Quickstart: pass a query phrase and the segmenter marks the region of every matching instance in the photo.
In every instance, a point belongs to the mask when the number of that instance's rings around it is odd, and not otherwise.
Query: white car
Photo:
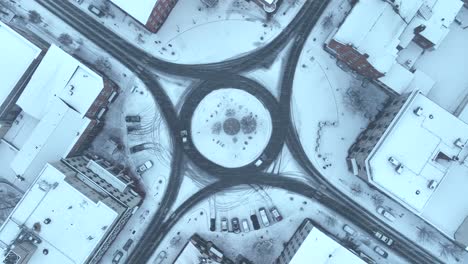
[[[378,246],[377,245],[374,249],[374,250],[376,253],[384,258],[387,258],[388,254],[387,252],[380,247]]]
[[[142,173],[146,171],[152,167],[153,167],[153,162],[150,160],[149,160],[144,163],[145,164],[140,165],[137,169],[137,173]]]
[[[246,233],[250,231],[250,229],[247,219],[243,219],[245,220],[242,220],[242,227],[244,232]]]
[[[348,225],[344,225],[343,228],[344,231],[351,236],[354,236],[356,234],[356,230],[355,230],[351,227]]]
[[[270,222],[267,215],[266,209],[262,207],[262,208],[259,209],[260,216],[262,221],[263,225],[266,227],[270,225]]]
[[[221,221],[221,231],[223,232],[227,232],[228,230],[228,222],[227,218],[222,218]]]
[[[377,212],[383,216],[388,220],[392,222],[396,219],[394,215],[390,213],[381,206],[380,205],[377,209]]]

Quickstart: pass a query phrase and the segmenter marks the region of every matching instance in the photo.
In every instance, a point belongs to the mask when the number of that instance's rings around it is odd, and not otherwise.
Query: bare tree
[[[435,241],[436,235],[437,234],[425,226],[423,227],[417,227],[417,237],[419,242],[423,242],[424,243],[428,242]]]
[[[337,221],[335,217],[328,215],[327,215],[325,219],[325,224],[330,227],[335,227],[337,223]]]
[[[329,28],[333,27],[333,20],[334,14],[335,13],[331,12],[326,16],[325,16],[322,22],[322,25],[324,29],[331,29]]]
[[[355,196],[360,196],[362,193],[363,192],[362,187],[359,183],[353,183],[352,185],[351,183],[350,190],[351,188],[351,193]]]
[[[440,256],[442,256],[446,258],[452,257],[453,258],[457,261],[459,261],[460,256],[462,252],[460,248],[455,245],[451,243],[439,243],[440,245]]]
[[[384,201],[384,197],[380,194],[376,193],[371,196],[373,202],[376,207],[380,206],[382,205]]]
[[[96,60],[95,65],[96,69],[100,71],[105,73],[109,72],[112,68],[112,66],[107,58],[103,57],[100,57]]]
[[[66,33],[61,33],[58,39],[58,40],[61,44],[65,46],[69,46],[73,44],[73,40],[71,36],[70,35]]]
[[[42,22],[42,17],[37,11],[33,10],[31,11],[29,11],[28,18],[29,21],[34,24],[38,24]]]
[[[364,117],[371,120],[382,110],[388,101],[389,97],[386,93],[367,80],[360,82],[356,80],[352,82],[350,87],[346,90],[346,95],[344,98],[344,102],[347,107],[352,111],[363,114]]]

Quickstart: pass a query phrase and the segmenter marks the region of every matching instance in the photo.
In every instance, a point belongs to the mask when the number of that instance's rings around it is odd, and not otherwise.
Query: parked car
[[[387,245],[390,246],[393,244],[393,239],[390,238],[386,236],[380,232],[379,231],[375,231],[374,235],[376,235],[374,236],[383,242]]]
[[[124,251],[128,251],[131,246],[133,243],[134,242],[133,239],[128,239],[127,241],[122,248],[123,248]]]
[[[270,210],[272,216],[275,220],[276,221],[278,222],[282,220],[283,218],[281,214],[279,212],[276,207],[272,207]]]
[[[146,171],[152,167],[153,166],[153,162],[150,160],[148,160],[137,168],[137,173],[141,173],[140,174]]]
[[[260,227],[259,223],[258,218],[255,212],[253,212],[250,217],[254,230],[256,230],[260,229]]]
[[[95,6],[93,5],[89,5],[88,10],[95,15],[99,17],[103,17],[104,16],[104,12]]]
[[[114,254],[112,261],[113,264],[118,264],[123,256],[123,252],[119,250],[117,250]]]
[[[380,247],[378,246],[377,245],[374,249],[374,250],[376,253],[384,258],[387,258],[388,257],[388,253]]]
[[[270,222],[267,215],[267,211],[263,207],[259,209],[259,212],[263,225],[266,227],[270,225]]]
[[[223,217],[221,220],[221,231],[223,232],[227,232],[228,230],[228,222],[227,218]]]
[[[139,144],[134,146],[130,148],[130,153],[136,153],[140,151],[144,151],[143,150],[151,148],[153,146],[149,143],[141,143],[143,144]]]
[[[246,233],[250,231],[250,229],[247,219],[243,219],[245,220],[242,220],[242,227],[244,232]]]
[[[343,227],[343,229],[348,235],[353,236],[357,233],[356,230],[355,230],[351,227],[350,226],[345,224]]]
[[[367,263],[371,264],[375,264],[376,262],[370,257],[364,253],[363,252],[359,252],[359,257]]]
[[[214,232],[216,229],[216,219],[214,218],[210,218],[210,231]]]
[[[232,231],[235,233],[239,233],[241,232],[240,228],[239,219],[236,217],[231,219]]]
[[[131,133],[133,132],[141,129],[141,126],[139,125],[130,125],[132,126],[127,126],[127,133]]]
[[[380,206],[377,208],[377,212],[383,216],[388,220],[392,222],[396,219],[395,216],[386,210],[381,206]]]
[[[125,121],[128,122],[139,122],[141,121],[141,117],[138,115],[128,115],[125,117]]]
[[[78,4],[82,4],[84,0],[73,0]]]

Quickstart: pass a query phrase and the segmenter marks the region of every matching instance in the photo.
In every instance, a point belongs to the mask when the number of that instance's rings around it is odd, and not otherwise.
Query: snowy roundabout
[[[271,94],[266,89],[256,82],[240,76],[233,76],[223,80],[209,81],[203,82],[189,93],[181,111],[181,119],[183,126],[181,134],[186,136],[181,140],[186,152],[196,164],[217,176],[221,174],[232,174],[263,169],[276,157],[283,143],[282,135],[277,127],[280,122],[278,118],[278,104]]]

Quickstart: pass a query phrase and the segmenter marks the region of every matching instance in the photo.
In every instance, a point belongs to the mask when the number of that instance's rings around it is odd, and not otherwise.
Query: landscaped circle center
[[[241,128],[240,121],[235,118],[229,118],[225,120],[223,124],[223,129],[226,134],[230,135],[234,135],[238,134]]]

